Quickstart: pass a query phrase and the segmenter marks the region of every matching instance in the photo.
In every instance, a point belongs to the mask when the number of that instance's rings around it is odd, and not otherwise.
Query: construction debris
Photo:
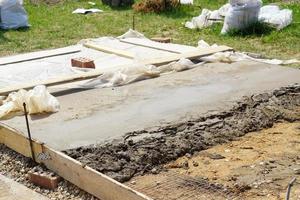
[[[91,59],[83,57],[78,57],[80,58],[72,58],[71,61],[72,67],[87,68],[93,68],[94,70],[95,66],[94,61]]]

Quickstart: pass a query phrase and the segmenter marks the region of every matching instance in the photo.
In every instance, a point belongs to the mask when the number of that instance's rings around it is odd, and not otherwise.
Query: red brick
[[[57,188],[58,184],[60,180],[60,177],[58,176],[53,176],[50,174],[46,174],[42,173],[42,174],[38,172],[28,172],[29,180],[31,182],[36,185],[40,186],[40,187],[53,190],[53,189]]]
[[[95,68],[95,66],[94,61],[88,58],[80,57],[76,58],[72,58],[71,60],[71,63],[73,67],[88,68]]]

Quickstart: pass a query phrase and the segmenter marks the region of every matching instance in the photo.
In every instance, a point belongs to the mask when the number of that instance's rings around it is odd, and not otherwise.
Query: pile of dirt
[[[245,97],[232,108],[230,110],[201,117],[197,119],[182,122],[152,130],[144,130],[132,132],[125,135],[122,142],[109,143],[102,145],[94,145],[68,150],[65,153],[85,164],[113,178],[118,181],[123,182],[130,180],[135,175],[140,175],[148,172],[155,174],[164,169],[162,165],[187,154],[191,155],[196,152],[207,149],[212,146],[234,140],[252,131],[257,131],[266,128],[272,127],[274,123],[282,121],[292,122],[300,119],[300,84],[295,85],[278,89],[270,93],[265,93],[249,97]]]
[[[272,128],[250,133],[236,141],[212,147],[207,150],[196,153],[192,156],[188,155],[182,157],[165,165],[168,170],[155,175],[149,174],[142,176],[137,176],[125,184],[157,200],[166,200],[189,199],[197,200],[208,199],[266,199],[271,200],[284,199],[287,191],[286,188],[293,178],[296,178],[290,193],[290,199],[300,199],[300,157],[299,153],[300,149],[300,122],[282,123],[275,124]]]

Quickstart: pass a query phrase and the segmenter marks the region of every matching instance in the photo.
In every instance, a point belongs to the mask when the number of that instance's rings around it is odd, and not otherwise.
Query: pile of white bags
[[[27,27],[29,26],[28,21],[28,17],[26,12],[23,6],[23,1],[21,0],[0,0],[0,28],[5,29],[16,29],[22,27]]]
[[[200,29],[208,27],[215,23],[220,22],[219,19],[222,20],[225,16],[223,27],[221,33],[223,34],[228,33],[229,30],[233,29],[240,30],[256,22],[262,22],[267,23],[274,27],[278,30],[282,29],[292,23],[292,11],[288,9],[279,10],[281,9],[278,6],[274,5],[267,5],[262,7],[262,0],[229,0],[229,3],[222,6],[220,9],[212,11],[207,9],[203,9],[200,15],[192,18],[192,20],[185,23],[185,27],[192,29]]]
[[[9,94],[7,98],[3,101],[1,106],[0,107],[0,119],[5,117],[14,112],[24,111],[23,107],[23,103],[26,103],[26,107],[29,114],[33,114],[47,112],[57,112],[59,109],[60,105],[57,99],[48,92],[45,86],[41,85],[37,86],[31,90],[27,91],[22,89],[17,92],[13,92]]]

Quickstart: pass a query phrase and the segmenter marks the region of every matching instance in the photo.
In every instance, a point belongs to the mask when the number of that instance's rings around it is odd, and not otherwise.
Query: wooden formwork
[[[51,148],[46,145],[35,140],[32,140],[32,145],[33,147],[35,160],[39,163],[43,163],[47,168],[53,171],[65,179],[87,192],[102,200],[150,200],[152,199],[124,185],[101,173],[89,167],[84,165],[78,161],[68,156],[61,152],[55,150]],[[4,124],[0,122],[0,142],[8,147],[13,150],[27,157],[33,158],[32,157],[29,139],[21,132],[15,129],[11,128]]]

